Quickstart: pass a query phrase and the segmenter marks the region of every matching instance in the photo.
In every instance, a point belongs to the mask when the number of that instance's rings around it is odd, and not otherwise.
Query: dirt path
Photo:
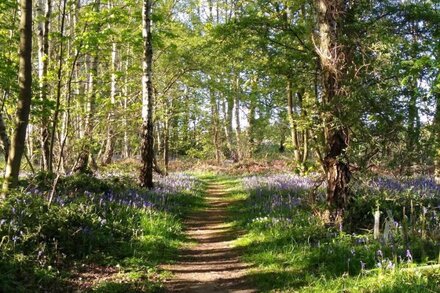
[[[171,271],[173,275],[170,280],[166,280],[165,285],[166,292],[198,292],[202,293],[221,292],[233,292],[248,293],[257,291],[251,288],[246,279],[245,274],[250,265],[240,262],[238,251],[232,247],[232,242],[237,236],[227,223],[228,217],[227,207],[231,202],[225,198],[226,192],[223,186],[217,183],[209,183],[207,191],[207,208],[192,215],[186,221],[186,234],[198,244],[181,250],[178,262],[174,264],[161,266],[163,269]]]

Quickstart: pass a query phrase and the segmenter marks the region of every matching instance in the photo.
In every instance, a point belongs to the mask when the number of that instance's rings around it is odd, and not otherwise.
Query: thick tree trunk
[[[143,67],[142,90],[143,103],[142,112],[143,123],[142,126],[142,134],[141,151],[142,167],[140,173],[140,185],[150,189],[154,187],[153,181],[154,153],[154,139],[153,110],[154,104],[152,80],[152,63],[153,51],[151,29],[151,18],[152,0],[143,0],[143,30],[144,46]]]
[[[348,198],[348,185],[351,176],[347,161],[343,161],[341,158],[345,153],[349,140],[348,131],[340,124],[339,120],[341,111],[340,107],[344,93],[341,89],[340,83],[343,77],[341,70],[345,63],[344,55],[342,45],[338,43],[338,33],[340,29],[340,25],[344,12],[344,2],[339,0],[317,0],[318,19],[319,31],[319,47],[317,51],[320,58],[320,65],[322,73],[323,102],[329,110],[325,115],[324,120],[325,125],[326,151],[323,161],[327,179],[327,202],[333,209],[338,210],[342,209],[346,203]]]
[[[39,68],[38,72],[40,91],[40,96],[42,107],[41,134],[40,132],[41,142],[42,164],[42,170],[49,170],[50,144],[49,119],[49,114],[46,107],[48,91],[48,80],[49,52],[49,35],[51,11],[52,5],[50,0],[39,0],[38,9],[38,14],[41,18],[38,28],[38,62]]]
[[[32,0],[20,0],[20,6],[21,12],[19,29],[20,33],[19,60],[19,99],[17,104],[17,108],[14,131],[12,137],[12,142],[9,151],[8,159],[5,172],[5,179],[3,183],[3,194],[7,193],[9,189],[17,186],[21,162],[25,149],[26,130],[28,125],[32,96],[32,10]]]

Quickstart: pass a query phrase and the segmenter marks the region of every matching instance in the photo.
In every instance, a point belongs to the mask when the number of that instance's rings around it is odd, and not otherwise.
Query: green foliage
[[[394,233],[392,243],[385,244],[373,239],[371,232],[362,229],[352,234],[324,224],[325,207],[312,210],[305,204],[299,204],[290,209],[285,209],[280,198],[297,197],[306,202],[308,193],[302,193],[301,188],[297,188],[290,191],[264,187],[265,178],[254,179],[262,185],[258,188],[244,190],[239,181],[233,184],[234,196],[242,199],[241,204],[232,208],[236,217],[236,222],[239,228],[246,232],[235,244],[244,250],[244,259],[257,266],[249,272],[252,279],[261,291],[304,292],[417,292],[438,291],[440,284],[437,279],[439,275],[438,269],[418,270],[412,268],[416,265],[423,265],[427,263],[436,263],[439,251],[434,239],[422,239],[416,236],[407,243],[399,235]],[[365,210],[375,205],[379,198],[383,198],[382,204],[386,203],[398,216],[400,200],[388,201],[390,195],[369,193],[357,196],[361,202],[354,203],[347,211],[346,223],[352,227],[365,227],[366,221],[370,223],[372,216],[371,211]],[[276,178],[270,184],[276,186],[283,185]],[[409,198],[411,191],[401,194],[401,198]],[[412,199],[417,200],[417,196],[413,194]],[[414,226],[420,228],[420,223]],[[380,209],[386,209],[385,205]]]
[[[52,176],[42,174],[33,179],[26,192],[16,192],[9,195],[7,199],[0,203],[0,247],[2,251],[0,266],[3,272],[0,278],[0,287],[2,291],[19,290],[36,290],[41,286],[55,289],[60,285],[74,288],[75,284],[69,284],[75,271],[92,263],[108,267],[117,266],[124,274],[116,279],[125,279],[125,273],[139,271],[141,276],[116,287],[110,284],[99,285],[98,290],[106,288],[124,288],[128,289],[151,288],[158,286],[148,280],[152,274],[158,274],[153,270],[157,264],[174,258],[178,247],[183,240],[181,221],[182,212],[187,211],[199,200],[199,191],[195,189],[179,194],[172,194],[165,204],[156,194],[157,200],[140,205],[141,190],[133,189],[133,184],[128,180],[113,179],[103,180],[84,175],[73,176],[60,179],[60,184],[52,204],[48,206],[47,189]]]

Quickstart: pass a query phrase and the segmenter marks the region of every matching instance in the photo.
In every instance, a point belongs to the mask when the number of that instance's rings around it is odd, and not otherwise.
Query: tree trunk
[[[288,117],[290,128],[292,144],[294,151],[294,159],[298,165],[301,161],[301,155],[298,136],[298,131],[295,117],[296,115],[294,107],[294,99],[292,86],[292,82],[289,77],[287,84],[287,103]]]
[[[57,88],[56,101],[51,132],[50,131],[49,157],[47,165],[47,170],[51,173],[53,170],[53,162],[54,154],[55,136],[56,132],[58,123],[61,103],[62,76],[64,59],[64,41],[63,39],[64,35],[64,31],[66,12],[67,0],[64,0],[62,4],[61,22],[60,31],[60,44],[58,60],[57,83]]]
[[[116,62],[117,52],[116,43],[112,43],[111,64],[111,79],[110,100],[111,106],[108,114],[108,118],[106,146],[102,162],[104,165],[111,164],[114,152],[114,109],[116,102]]]
[[[168,175],[169,167],[169,146],[170,126],[170,120],[169,113],[167,113],[167,117],[165,118],[164,125],[164,141],[163,152],[164,170],[164,174],[167,175]]]
[[[49,165],[50,149],[49,114],[47,108],[46,109],[48,90],[48,80],[49,52],[49,35],[51,11],[52,5],[50,0],[39,0],[38,9],[38,14],[41,18],[38,28],[38,63],[39,67],[38,74],[39,78],[40,96],[42,107],[41,134],[40,132],[41,142],[42,164],[42,170],[49,170]]]
[[[8,160],[8,155],[10,147],[10,140],[8,135],[6,126],[3,115],[2,111],[0,111],[0,141],[1,141],[4,153],[5,161],[6,163]]]
[[[234,99],[230,97],[227,97],[223,108],[225,116],[225,132],[227,143],[228,148],[230,153],[230,158],[235,161],[236,161],[236,156],[232,137],[233,135],[233,124],[232,126],[233,117]]]
[[[240,161],[242,156],[241,151],[241,132],[240,111],[240,86],[239,82],[240,80],[238,76],[237,75],[235,82],[235,88],[236,86],[235,93],[235,119],[236,127],[235,131],[236,137],[236,161]]]
[[[255,134],[256,124],[256,102],[255,98],[251,97],[249,110],[248,123],[249,124],[248,131],[248,141],[249,145],[248,156],[250,158],[252,158],[255,151]]]
[[[10,189],[17,187],[21,161],[25,148],[26,130],[28,125],[32,96],[32,0],[20,0],[20,6],[21,12],[19,29],[20,33],[19,58],[19,98],[17,108],[14,131],[12,137],[12,143],[9,150],[8,160],[6,164],[5,175],[5,179],[3,183],[3,194],[5,195]]]
[[[124,143],[123,148],[124,158],[127,158],[126,159],[130,157],[130,147],[129,143],[128,126],[128,121],[129,117],[128,110],[128,93],[129,95],[128,85],[129,81],[128,76],[128,72],[130,63],[128,57],[124,65],[125,74],[124,81],[123,93],[122,93],[124,97],[124,118],[123,122],[124,128],[124,140],[123,138]],[[127,48],[127,56],[130,56],[131,52],[130,53],[130,48]]]
[[[435,169],[434,174],[434,176],[436,183],[440,185],[440,92],[438,92],[434,95],[436,95],[436,110],[434,120],[434,128],[433,132],[435,140],[434,141],[435,146],[434,165]]]
[[[140,173],[140,185],[149,189],[154,188],[153,179],[154,153],[154,136],[153,113],[154,104],[152,78],[152,61],[153,53],[151,29],[151,16],[152,0],[143,0],[143,30],[144,46],[143,67],[142,90],[142,116],[143,120],[142,129],[141,155],[142,163],[142,167]]]
[[[309,131],[307,127],[301,127],[303,128],[301,132],[302,140],[302,159],[301,163],[304,165],[308,158],[309,149],[308,143],[309,135],[308,133]],[[301,90],[297,92],[298,102],[298,106],[301,112],[301,115],[303,123],[305,123],[307,116],[307,112],[304,106],[304,89],[301,89]]]
[[[211,120],[212,141],[214,146],[215,152],[215,159],[217,164],[219,165],[221,160],[220,138],[219,135],[219,114],[217,102],[215,94],[211,89],[210,94],[211,113],[212,121]]]
[[[340,160],[349,144],[348,131],[341,124],[339,120],[341,111],[340,106],[343,102],[344,93],[341,89],[340,81],[343,79],[341,69],[345,63],[342,45],[338,43],[338,33],[340,29],[341,18],[344,13],[344,2],[337,0],[317,0],[318,19],[319,31],[319,45],[317,52],[320,58],[320,65],[322,73],[323,102],[328,110],[324,117],[325,129],[325,136],[326,152],[323,161],[327,179],[327,201],[331,208],[337,211],[342,209],[346,203],[349,191],[348,186],[351,176],[347,161]]]
[[[91,58],[91,63],[89,72],[88,85],[88,98],[86,106],[85,128],[82,148],[80,152],[77,164],[72,171],[79,173],[86,173],[90,171],[89,166],[92,169],[96,169],[96,163],[92,156],[93,131],[94,127],[94,119],[96,103],[97,87],[97,79],[99,67],[99,56],[98,58],[99,51],[96,47]],[[94,4],[95,13],[100,11],[100,0],[96,0]],[[100,29],[100,25],[95,25],[94,29],[97,33]]]

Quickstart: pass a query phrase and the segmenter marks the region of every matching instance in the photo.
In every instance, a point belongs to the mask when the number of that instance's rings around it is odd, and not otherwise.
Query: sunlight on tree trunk
[[[344,13],[344,2],[337,0],[318,0],[317,2],[319,33],[319,45],[317,50],[320,60],[320,64],[322,73],[323,97],[323,102],[328,109],[328,113],[324,113],[326,146],[326,151],[324,159],[324,167],[327,179],[327,201],[329,205],[337,210],[343,208],[347,201],[348,193],[348,185],[351,176],[348,164],[344,159],[345,152],[349,142],[348,130],[344,127],[339,119],[342,105],[344,92],[341,88],[341,82],[344,77],[341,70],[345,63],[344,55],[342,46],[338,41],[338,34]]]
[[[21,160],[25,150],[25,146],[26,132],[28,124],[32,97],[32,15],[32,0],[21,0],[20,3],[21,14],[20,19],[20,24],[19,69],[19,97],[12,139],[5,171],[5,179],[3,185],[3,194],[6,194],[10,188],[15,188],[18,184],[18,179],[20,170]]]
[[[154,152],[154,136],[153,113],[154,101],[153,96],[152,73],[153,48],[151,30],[151,13],[152,5],[151,0],[144,0],[143,5],[143,30],[144,46],[143,67],[142,90],[142,117],[143,121],[142,128],[141,157],[142,161],[142,165],[140,173],[140,183],[142,187],[145,187],[150,189],[154,187],[153,180]]]

